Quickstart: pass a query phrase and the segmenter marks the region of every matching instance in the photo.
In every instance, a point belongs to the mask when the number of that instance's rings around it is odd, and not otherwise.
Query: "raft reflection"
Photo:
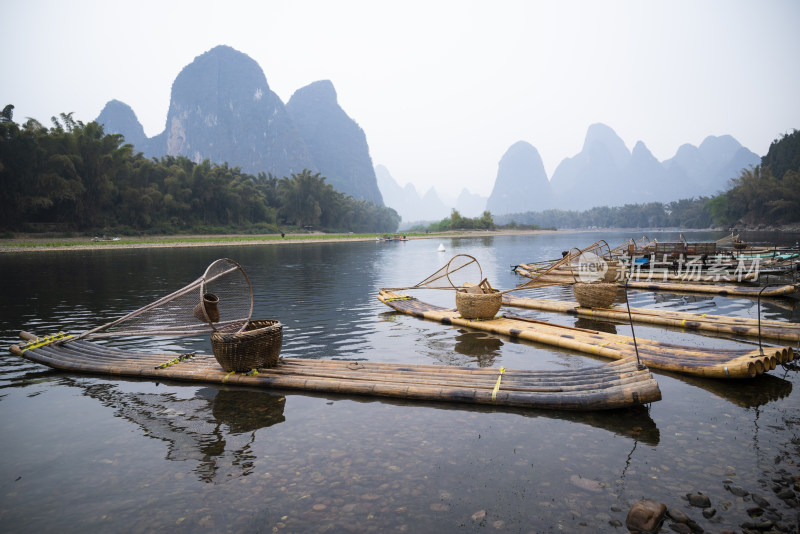
[[[176,461],[194,460],[199,463],[193,470],[201,481],[213,483],[232,477],[246,476],[253,471],[256,458],[250,447],[255,439],[255,431],[284,421],[285,397],[256,390],[205,387],[198,389],[193,398],[179,398],[175,392],[159,393],[124,393],[111,383],[96,383],[83,386],[84,394],[116,409],[115,415],[131,421],[143,429],[147,436],[167,443],[166,459]]]

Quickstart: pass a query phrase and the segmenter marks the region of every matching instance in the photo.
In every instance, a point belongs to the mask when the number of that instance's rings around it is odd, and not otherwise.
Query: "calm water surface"
[[[54,371],[7,353],[0,358],[0,521],[4,532],[388,532],[622,532],[630,505],[644,496],[682,510],[709,532],[740,528],[754,504],[749,492],[762,495],[773,507],[766,514],[790,529],[798,529],[797,510],[776,495],[777,485],[800,475],[800,398],[797,369],[779,368],[758,379],[734,382],[696,379],[656,371],[664,400],[636,410],[590,413],[492,409],[202,385],[116,379]],[[538,369],[582,368],[602,361],[566,351],[398,315],[375,299],[380,287],[412,286],[444,265],[455,253],[473,254],[494,287],[509,288],[521,283],[509,266],[559,257],[561,251],[605,238],[613,246],[633,236],[627,233],[558,233],[550,235],[455,239],[179,249],[73,251],[0,255],[0,340],[4,347],[17,342],[19,329],[44,334],[64,330],[76,333],[109,321],[198,279],[211,261],[225,256],[242,263],[255,288],[255,318],[278,318],[284,325],[283,355],[290,357]],[[753,300],[630,291],[631,305],[755,317],[758,304]],[[636,336],[696,346],[725,348],[753,342],[636,325]],[[630,334],[629,325],[587,322],[573,317],[515,310],[541,320]],[[794,300],[762,302],[761,317],[800,322]],[[202,340],[162,340],[149,346],[157,349],[210,351],[209,342]],[[687,504],[686,493],[707,494],[717,515],[709,519]],[[453,293],[429,290],[416,296],[454,307]],[[526,294],[571,300],[571,290],[556,287]],[[686,237],[691,241],[714,240],[723,234],[697,233]],[[650,234],[662,241],[677,240],[677,234]]]

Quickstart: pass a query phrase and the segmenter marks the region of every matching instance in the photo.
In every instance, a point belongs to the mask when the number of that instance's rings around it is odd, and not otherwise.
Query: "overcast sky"
[[[2,22],[0,105],[15,104],[15,122],[31,117],[49,126],[51,116],[66,112],[86,123],[96,118],[108,100],[117,99],[131,106],[149,137],[164,131],[172,83],[183,67],[213,47],[224,43],[252,57],[264,70],[269,86],[285,104],[296,90],[319,79],[332,80],[342,109],[365,130],[373,163],[385,165],[400,184],[413,183],[421,195],[433,185],[444,196],[456,196],[462,187],[488,197],[502,156],[513,143],[523,139],[537,148],[550,178],[559,162],[580,152],[588,126],[599,121],[613,128],[630,149],[641,139],[659,160],[669,159],[684,142],[699,145],[706,136],[729,134],[760,156],[775,138],[800,126],[800,0],[538,1],[339,0],[243,1],[0,0]]]

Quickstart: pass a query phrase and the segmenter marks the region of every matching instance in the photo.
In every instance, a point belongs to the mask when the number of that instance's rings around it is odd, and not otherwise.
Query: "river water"
[[[800,475],[800,397],[797,368],[780,367],[757,379],[738,381],[705,380],[655,371],[664,400],[633,410],[587,413],[484,408],[470,406],[114,378],[54,371],[6,352],[0,359],[0,519],[3,532],[468,532],[622,532],[631,504],[645,497],[682,511],[708,532],[739,531],[743,522],[771,520],[790,530],[798,528],[796,499],[786,498],[786,488],[796,489]],[[603,361],[572,352],[396,314],[376,299],[379,288],[412,286],[443,266],[455,253],[475,256],[493,287],[510,288],[524,281],[510,271],[512,265],[560,257],[560,251],[605,239],[613,246],[638,235],[622,232],[555,234],[412,240],[408,242],[358,242],[193,248],[32,252],[0,255],[0,341],[6,347],[16,342],[22,329],[41,335],[63,330],[76,333],[107,322],[198,279],[212,260],[228,256],[243,265],[254,287],[255,319],[279,319],[284,325],[283,357],[538,369],[583,368]],[[756,300],[629,291],[630,305],[750,317],[759,313]],[[738,347],[751,341],[635,325],[636,336],[703,347]],[[628,334],[630,325],[588,322],[569,316],[514,310],[538,319]],[[800,322],[796,300],[762,301],[762,318]],[[159,349],[210,351],[207,339],[150,342]],[[702,493],[710,499],[709,519],[685,500],[688,493]],[[570,288],[554,287],[519,295],[572,299]],[[429,291],[415,296],[452,307],[452,292]],[[686,236],[691,241],[717,240],[724,234],[698,232]],[[661,241],[677,240],[678,233],[649,234]]]

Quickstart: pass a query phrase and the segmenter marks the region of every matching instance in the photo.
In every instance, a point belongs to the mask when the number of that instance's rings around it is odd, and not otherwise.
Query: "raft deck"
[[[740,275],[734,273],[735,268],[712,274],[704,274],[709,271],[699,271],[685,272],[681,274],[675,274],[670,266],[658,266],[651,272],[649,266],[643,266],[633,272],[633,277],[648,278],[652,281],[680,283],[692,283],[717,284],[721,283],[732,284],[754,282],[760,274],[769,274],[764,267],[757,272],[745,272]],[[574,283],[578,276],[578,270],[574,276],[569,269],[556,269],[545,274],[543,279],[561,280],[565,283]],[[542,271],[533,266],[525,264],[519,264],[512,269],[519,275],[531,278],[542,276]],[[626,266],[623,272],[630,273],[630,267]]]
[[[682,312],[659,309],[630,308],[630,316],[634,322],[669,326],[692,330],[697,330],[776,340],[782,342],[800,342],[800,323],[770,320],[759,319]],[[503,298],[503,305],[543,311],[563,313],[589,319],[611,320],[629,323],[628,309],[623,305],[610,308],[589,308],[580,306],[577,302],[552,300],[536,298],[513,297],[506,293]]]
[[[622,359],[636,356],[637,350],[642,363],[653,369],[660,369],[704,377],[723,378],[752,378],[794,359],[794,353],[791,347],[765,347],[763,354],[759,349],[749,350],[736,349],[730,350],[697,348],[665,343],[639,338],[634,339],[626,336],[549,323],[507,313],[488,320],[470,320],[462,318],[457,310],[445,308],[426,303],[409,296],[383,290],[378,297],[380,301],[399,312],[448,325],[454,325],[485,331],[613,359]]]
[[[790,295],[798,291],[798,284],[789,284],[777,286],[747,286],[714,284],[692,283],[685,282],[681,283],[642,281],[629,281],[626,286],[630,289],[639,289],[656,291],[706,293],[722,296],[742,296],[755,298],[760,297],[777,297]],[[618,282],[619,287],[625,287],[624,283]]]
[[[539,371],[396,364],[358,361],[281,358],[275,367],[259,370],[254,374],[225,372],[212,355],[196,354],[189,358],[173,353],[143,353],[121,350],[86,340],[71,340],[71,336],[59,335],[39,340],[31,334],[24,332],[19,335],[29,343],[21,345],[11,345],[11,352],[32,361],[57,369],[77,372],[156,379],[229,384],[265,388],[289,389],[313,392],[386,397],[422,401],[440,401],[529,408],[585,411],[623,408],[650,403],[661,399],[661,392],[655,379],[647,368],[638,366],[634,358],[578,370]]]
[[[741,285],[730,283],[721,285],[718,280],[696,281],[658,281],[661,275],[657,273],[653,275],[653,280],[628,280],[627,287],[633,289],[656,291],[702,293],[734,297],[738,296],[756,298],[779,297],[791,295],[797,292],[800,284],[789,284],[769,286]],[[534,279],[539,279],[543,282],[552,285],[569,285],[581,280],[576,276],[562,271],[540,274],[529,271],[520,266],[516,266],[514,271],[522,276]],[[625,282],[616,282],[619,287],[625,287]]]

